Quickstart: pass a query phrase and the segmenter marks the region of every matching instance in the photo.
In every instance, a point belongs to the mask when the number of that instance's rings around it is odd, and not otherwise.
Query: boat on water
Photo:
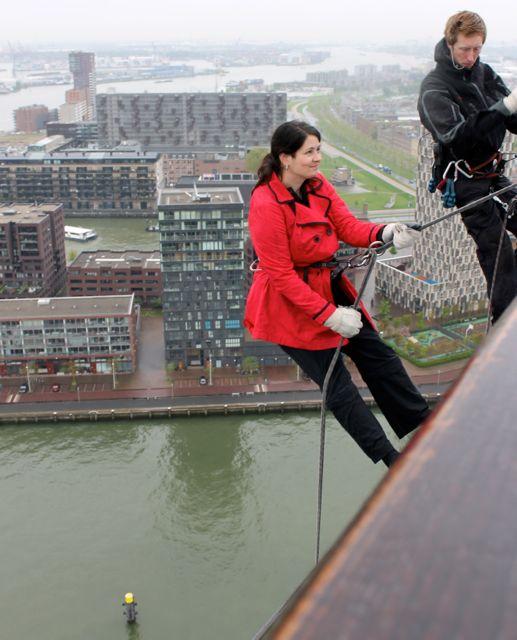
[[[74,226],[65,225],[64,229],[65,231],[65,239],[79,241],[83,242],[95,239],[97,237],[97,233],[92,229]]]
[[[159,230],[159,225],[148,224],[145,229],[146,231],[151,232],[158,232]]]

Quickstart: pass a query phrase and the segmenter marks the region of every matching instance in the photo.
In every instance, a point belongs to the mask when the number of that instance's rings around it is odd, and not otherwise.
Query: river
[[[229,81],[260,78],[268,84],[304,80],[307,72],[347,69],[352,73],[356,65],[367,64],[383,65],[398,64],[403,68],[409,68],[419,66],[427,61],[410,56],[365,50],[348,47],[327,47],[322,45],[321,49],[330,51],[331,56],[320,64],[292,66],[286,65],[269,65],[245,67],[229,67],[225,69],[225,75],[200,75],[189,78],[178,78],[168,82],[152,80],[99,84],[97,88],[98,93],[109,91],[124,92],[210,92],[223,90]],[[65,91],[71,86],[65,85],[26,88],[16,93],[0,95],[0,131],[9,131],[13,129],[13,111],[18,107],[33,104],[42,104],[54,109],[64,102]],[[194,66],[196,71],[214,67],[212,62],[204,60],[175,61],[175,64],[185,63]],[[11,68],[5,62],[1,67],[5,70],[0,75],[0,81],[9,79]]]
[[[258,417],[216,417],[167,421],[8,426],[0,428],[0,464],[2,576],[0,583],[1,636],[10,640],[82,640],[88,639],[131,640],[242,640],[251,637],[312,569],[315,541],[316,485],[319,438],[319,414],[304,413]],[[329,418],[323,508],[322,549],[328,548],[386,471],[382,464],[373,466],[333,419]],[[121,604],[126,591],[134,591],[140,612],[138,628],[131,629],[124,621]]]

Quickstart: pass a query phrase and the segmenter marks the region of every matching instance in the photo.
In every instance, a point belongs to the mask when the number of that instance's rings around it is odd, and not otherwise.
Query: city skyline
[[[325,0],[318,4],[318,10],[303,11],[298,3],[288,1],[280,4],[267,0],[255,4],[243,5],[232,0],[224,0],[216,5],[203,2],[189,3],[173,6],[163,0],[155,0],[140,6],[133,6],[130,12],[121,0],[91,0],[87,3],[70,4],[62,2],[42,5],[34,0],[29,0],[23,5],[12,3],[0,10],[1,22],[9,28],[0,33],[0,47],[8,47],[8,42],[19,41],[25,44],[59,43],[64,44],[75,42],[81,45],[88,43],[169,42],[177,43],[296,42],[302,45],[369,42],[373,43],[439,39],[448,15],[465,8],[462,3],[456,5],[440,0],[428,4],[412,3],[407,0],[394,0],[384,12],[373,13],[375,8],[369,3],[361,4],[336,0]],[[515,10],[512,0],[503,0],[491,6],[477,0],[469,3],[468,9],[479,12],[487,23],[489,42],[517,42],[512,21],[507,18]],[[353,34],[348,28],[353,23]]]

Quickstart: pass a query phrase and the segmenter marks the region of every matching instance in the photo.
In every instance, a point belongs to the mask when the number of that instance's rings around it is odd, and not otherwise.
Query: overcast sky
[[[99,0],[2,0],[0,7],[0,46],[4,47],[8,42],[37,43],[69,43],[166,42],[170,43],[201,42],[227,43],[284,41],[307,43],[356,43],[360,41],[376,42],[439,39],[447,17],[458,10],[467,8],[479,12],[487,22],[490,41],[517,42],[517,0],[476,1],[460,4],[443,0],[392,0],[381,2],[342,0],[319,0],[315,2],[286,0]]]

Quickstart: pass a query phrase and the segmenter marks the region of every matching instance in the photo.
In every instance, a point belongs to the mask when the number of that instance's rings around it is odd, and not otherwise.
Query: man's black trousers
[[[476,244],[478,260],[487,282],[487,291],[490,296],[497,254],[503,225],[504,209],[493,199],[472,210],[467,211],[462,215],[462,219],[470,235]],[[494,323],[511,303],[517,294],[517,275],[516,258],[508,235],[504,234],[492,298],[492,319]],[[502,175],[494,179],[471,180],[461,179],[455,183],[457,206],[459,207],[510,184],[509,180]],[[517,237],[517,214],[507,220],[507,229]],[[501,195],[500,199],[505,203],[517,197],[517,187]]]
[[[398,437],[402,438],[416,428],[429,413],[429,407],[408,376],[400,360],[390,347],[384,344],[375,330],[371,328],[363,315],[363,326],[358,335],[351,339],[342,351],[352,359],[372,394],[379,408],[385,416]],[[341,358],[339,358],[334,369],[328,388],[327,399],[327,406],[341,424],[373,462],[377,462],[393,450],[380,424],[363,400]],[[313,351],[283,346],[281,347],[321,389],[335,349],[329,349]]]

